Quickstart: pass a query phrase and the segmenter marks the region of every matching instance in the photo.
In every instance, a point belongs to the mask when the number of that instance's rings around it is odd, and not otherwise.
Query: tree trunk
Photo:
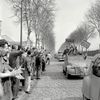
[[[35,44],[36,49],[37,47],[38,42],[37,33],[35,33],[35,34],[36,39]]]

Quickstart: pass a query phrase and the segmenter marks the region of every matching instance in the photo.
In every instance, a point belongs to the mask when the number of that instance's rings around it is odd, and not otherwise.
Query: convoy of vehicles
[[[100,50],[88,51],[83,51],[81,54],[80,52],[76,50],[78,52],[71,52],[71,55],[68,55],[68,61],[66,62],[67,61],[63,59],[65,59],[63,55],[62,57],[63,52],[58,52],[58,55],[57,53],[56,57],[59,61],[63,60],[64,61],[63,66],[63,74],[68,78],[70,78],[70,76],[78,76],[82,78],[83,78],[82,89],[83,100],[99,100],[100,98]],[[85,60],[83,54],[85,54],[86,53],[86,55],[87,53],[86,58]],[[74,49],[71,50],[74,51]],[[96,62],[97,59],[97,64]]]

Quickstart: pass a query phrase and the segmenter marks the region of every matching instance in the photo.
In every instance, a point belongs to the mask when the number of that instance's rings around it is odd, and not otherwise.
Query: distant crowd
[[[50,60],[51,56],[50,52],[47,52],[47,51],[43,49],[39,50],[39,49],[32,47],[34,48],[28,48],[30,47],[24,48],[20,46],[9,45],[8,43],[3,40],[4,41],[0,41],[0,100],[15,100],[18,96],[19,91],[25,91],[25,93],[30,93],[31,87],[31,80],[36,79],[40,79],[41,73],[45,71],[46,71],[46,65],[49,64],[50,64]]]

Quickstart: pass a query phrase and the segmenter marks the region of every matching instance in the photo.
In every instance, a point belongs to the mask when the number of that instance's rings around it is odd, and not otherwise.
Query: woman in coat
[[[100,100],[100,54],[98,54],[93,57],[95,58],[93,58],[88,71],[87,76],[84,77],[83,82],[82,90],[83,96],[84,99],[82,100]]]

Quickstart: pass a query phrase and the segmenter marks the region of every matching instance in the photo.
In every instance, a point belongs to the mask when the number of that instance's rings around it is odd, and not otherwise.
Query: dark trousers
[[[12,98],[12,93],[11,86],[11,82],[10,78],[4,78],[3,85],[4,92],[4,96],[3,96],[2,100],[11,100]],[[0,100],[1,100],[1,99],[0,98]]]
[[[23,80],[20,80],[21,86],[20,87],[21,92],[22,90],[25,91],[25,79],[21,79]]]
[[[14,77],[12,77],[11,80],[12,86],[11,86],[13,97],[13,98],[17,98],[19,90],[19,84],[20,80]]]
[[[36,65],[36,78],[37,80],[40,76],[40,72],[39,74],[41,67],[40,69],[40,65]]]
[[[45,61],[42,61],[42,71],[45,71],[45,67],[46,67]]]

